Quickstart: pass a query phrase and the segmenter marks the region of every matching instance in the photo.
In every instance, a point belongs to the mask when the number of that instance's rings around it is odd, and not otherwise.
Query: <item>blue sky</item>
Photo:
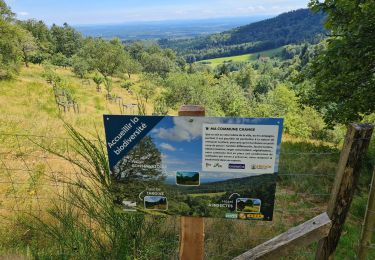
[[[306,7],[309,0],[200,0],[62,0],[4,0],[21,19],[26,19],[33,18],[43,20],[48,24],[54,23],[59,24],[66,22],[73,25],[88,24],[111,24],[139,21],[176,20],[193,19],[199,19],[225,17],[264,16],[265,15],[276,15],[283,12]]]

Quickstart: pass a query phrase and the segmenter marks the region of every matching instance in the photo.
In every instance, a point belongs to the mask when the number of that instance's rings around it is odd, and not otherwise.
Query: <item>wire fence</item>
[[[264,242],[285,231],[325,211],[327,206],[335,176],[336,166],[339,159],[340,150],[320,144],[298,143],[283,143],[280,160],[273,222],[240,221],[221,219],[206,219],[205,251],[207,259],[229,259],[248,250],[252,247]],[[0,214],[3,218],[1,224],[6,225],[8,220],[20,213],[31,213],[42,218],[52,200],[62,198],[68,190],[69,181],[73,180],[77,174],[82,174],[76,166],[60,157],[47,152],[43,147],[47,147],[69,156],[75,153],[72,148],[73,140],[67,137],[42,136],[40,135],[0,133]],[[348,220],[356,232],[352,246],[354,256],[358,246],[360,233],[364,217],[351,213]],[[311,257],[314,253],[314,246],[294,256],[302,259]],[[177,259],[177,249],[169,252],[168,258]],[[177,218],[173,218],[176,235],[179,231]],[[370,249],[375,251],[375,244],[370,244]]]

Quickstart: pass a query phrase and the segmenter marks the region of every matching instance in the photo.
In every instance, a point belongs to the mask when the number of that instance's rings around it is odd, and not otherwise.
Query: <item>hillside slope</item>
[[[314,13],[308,9],[297,10],[281,14],[279,16],[254,23],[217,34],[213,34],[205,37],[198,37],[193,39],[175,40],[164,39],[159,41],[160,46],[171,48],[186,56],[190,56],[194,59],[198,60],[228,56],[237,55],[277,48],[287,44],[293,44],[305,41],[312,42],[316,41],[318,35],[325,33],[323,23],[325,15],[322,13]]]

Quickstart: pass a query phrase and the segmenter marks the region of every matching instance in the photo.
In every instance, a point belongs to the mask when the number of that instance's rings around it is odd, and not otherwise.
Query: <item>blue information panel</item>
[[[272,220],[281,140],[284,119],[274,118],[181,117],[157,116],[122,116],[104,115],[104,122],[114,196],[119,206],[126,211],[138,211],[153,214],[211,217],[250,220]]]

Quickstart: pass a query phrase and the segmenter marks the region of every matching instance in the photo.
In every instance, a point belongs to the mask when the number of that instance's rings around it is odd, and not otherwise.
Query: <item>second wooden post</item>
[[[180,244],[180,251],[179,255],[181,260],[204,260],[204,218],[198,217],[187,217],[183,216],[181,219]],[[205,108],[201,106],[182,106],[179,111],[179,116],[205,116]]]

